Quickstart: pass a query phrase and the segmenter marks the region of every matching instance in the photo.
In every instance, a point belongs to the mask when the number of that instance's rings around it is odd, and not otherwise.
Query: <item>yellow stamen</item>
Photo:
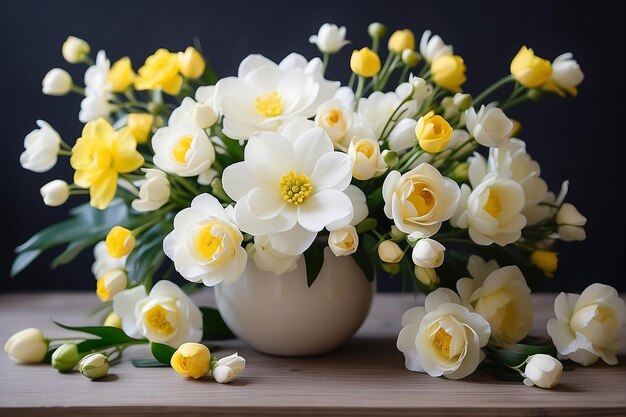
[[[308,197],[312,195],[313,188],[310,182],[309,177],[303,174],[296,175],[295,171],[291,171],[282,177],[279,184],[283,200],[289,203],[297,206],[305,201]]]
[[[197,252],[203,257],[207,259],[211,259],[222,250],[222,246],[223,236],[217,236],[213,234],[213,230],[214,226],[219,226],[214,221],[203,226],[197,234],[195,240],[195,247]]]
[[[283,105],[282,98],[275,89],[274,91],[257,96],[255,100],[255,108],[257,112],[264,116],[269,118],[278,116],[283,113]]]
[[[369,159],[373,154],[374,153],[374,149],[371,143],[367,141],[360,141],[358,145],[357,145],[355,149],[357,153],[361,153],[366,156],[365,157]]]
[[[174,159],[183,164],[187,162],[187,153],[191,146],[193,139],[191,136],[185,136],[178,141],[172,151]]]
[[[419,216],[423,216],[427,214],[431,211],[435,204],[435,199],[430,190],[426,188],[428,186],[423,183],[415,183],[413,193],[406,199],[413,204]]]
[[[167,319],[167,313],[165,309],[160,305],[156,305],[146,312],[144,316],[144,322],[147,327],[153,332],[166,336],[172,334],[174,330],[171,324]]]
[[[493,217],[496,218],[502,211],[501,203],[499,194],[494,190],[490,188],[488,198],[486,203],[482,208]]]
[[[450,345],[452,337],[446,330],[441,327],[436,331],[434,343],[440,350],[443,355],[448,358],[450,357]]]

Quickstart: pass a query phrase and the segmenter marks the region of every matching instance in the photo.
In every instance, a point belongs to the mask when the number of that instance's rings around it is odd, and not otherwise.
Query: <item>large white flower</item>
[[[241,62],[237,77],[228,77],[220,80],[216,85],[216,107],[224,114],[223,133],[234,139],[246,140],[252,133],[260,131],[277,131],[279,127],[287,121],[299,117],[314,117],[318,106],[325,101],[331,99],[339,86],[338,82],[324,80],[322,63],[317,57],[309,62],[303,57],[295,53],[287,56],[279,65],[260,55],[250,55]]]
[[[163,280],[156,283],[148,295],[143,285],[122,292],[113,297],[113,311],[121,318],[123,331],[132,338],[144,337],[151,341],[166,344],[175,348],[186,342],[198,342],[202,339],[203,329],[202,313],[189,297],[177,286],[169,281]]]
[[[182,210],[174,217],[174,230],[167,235],[163,242],[163,248],[166,255],[173,260],[177,271],[186,279],[193,282],[201,281],[207,286],[214,286],[223,281],[232,282],[240,277],[245,267],[247,260],[247,253],[241,245],[243,237],[236,225],[232,206],[228,206],[225,210],[216,198],[208,194],[201,194],[192,200],[191,207]]]
[[[425,372],[432,376],[444,376],[451,379],[459,379],[467,376],[474,372],[485,356],[480,348],[487,344],[490,334],[489,323],[479,314],[470,312],[466,307],[459,305],[460,300],[457,294],[447,288],[440,288],[426,296],[425,307],[416,307],[409,310],[402,317],[402,328],[397,340],[397,347],[405,356],[405,367],[412,371]]]
[[[272,246],[267,235],[254,236],[254,242],[247,245],[246,248],[248,255],[254,262],[257,268],[264,271],[272,272],[276,275],[280,275],[296,270],[298,261],[302,255],[287,255],[278,251]]]
[[[333,145],[323,129],[312,127],[312,121],[296,120],[283,128],[280,133],[261,132],[252,136],[245,149],[244,161],[228,166],[223,172],[223,187],[227,194],[236,201],[235,212],[237,223],[242,230],[255,236],[267,235],[273,247],[289,256],[303,253],[311,244],[319,231],[331,224],[336,228],[346,225],[352,220],[354,210],[350,199],[345,193],[351,179],[352,160],[345,154],[333,151]]]
[[[92,266],[91,270],[95,278],[99,278],[109,271],[118,270],[123,270],[125,267],[127,256],[124,256],[116,258],[109,256],[105,241],[101,241],[95,245],[93,252],[95,260]]]
[[[442,176],[440,172],[430,164],[423,163],[402,175],[397,171],[391,171],[384,180],[382,191],[385,203],[384,210],[387,217],[393,220],[400,231],[409,234],[413,234],[417,237],[428,237],[434,235],[440,228],[443,221],[450,219],[455,212],[459,203],[460,193],[459,187],[453,180]]]
[[[159,128],[155,133],[151,141],[154,151],[154,163],[157,167],[166,172],[176,174],[185,177],[196,176],[204,172],[210,168],[215,159],[215,149],[209,138],[204,130],[191,124],[182,124]]]
[[[23,168],[36,172],[45,172],[49,170],[56,164],[58,155],[60,149],[61,137],[48,123],[42,120],[38,120],[37,124],[39,128],[32,131],[25,137],[24,142],[25,151],[20,156],[20,163]]]
[[[83,124],[101,117],[108,118],[110,113],[114,108],[110,102],[112,98],[112,84],[108,81],[108,76],[110,68],[110,62],[106,56],[105,52],[102,50],[98,52],[95,65],[91,66],[86,70],[84,78],[85,84],[85,97],[81,102],[80,106],[79,119]]]

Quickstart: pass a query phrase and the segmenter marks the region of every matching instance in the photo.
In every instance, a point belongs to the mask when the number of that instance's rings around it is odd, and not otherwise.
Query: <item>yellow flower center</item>
[[[295,171],[291,171],[282,177],[279,184],[283,200],[289,203],[297,206],[305,201],[312,193],[313,189],[309,177],[303,174],[296,175]]]
[[[371,143],[368,141],[360,141],[356,146],[355,148],[356,152],[365,155],[365,157],[369,159],[373,154],[375,150]]]
[[[105,281],[104,277],[101,277],[101,278],[97,280],[97,284],[96,293],[99,298],[104,301],[108,301],[110,298],[110,294],[108,290],[105,285]]]
[[[202,227],[195,237],[195,247],[198,254],[207,259],[212,259],[221,253],[222,249],[223,236],[216,236],[213,232],[213,228],[220,225],[215,222],[211,222]]]
[[[435,204],[435,199],[425,183],[415,183],[413,193],[406,199],[413,204],[419,216],[423,216],[427,214],[431,211]]]
[[[283,113],[283,105],[282,98],[275,89],[274,91],[257,96],[255,100],[255,108],[257,112],[264,116],[269,118],[278,116]]]
[[[167,311],[160,305],[156,305],[147,311],[144,316],[144,322],[151,332],[157,333],[161,335],[166,336],[171,335],[174,331],[173,327],[167,318]]]
[[[442,355],[448,358],[450,357],[450,345],[452,338],[450,334],[445,331],[441,326],[435,334],[434,344],[439,348]]]
[[[329,110],[326,116],[326,121],[331,127],[333,126],[340,121],[341,117],[341,113],[339,109],[334,108]]]
[[[186,156],[191,146],[193,139],[191,136],[186,136],[178,140],[172,151],[172,154],[175,160],[183,164],[187,162]]]
[[[499,194],[494,190],[490,190],[488,198],[486,203],[482,208],[493,217],[496,218],[502,211],[501,203]]]

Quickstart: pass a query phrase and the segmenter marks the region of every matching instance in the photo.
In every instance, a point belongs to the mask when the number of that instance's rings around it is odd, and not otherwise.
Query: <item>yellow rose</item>
[[[178,52],[178,60],[180,68],[180,71],[185,77],[193,79],[199,78],[203,74],[206,67],[205,62],[202,56],[195,48],[191,47],[187,47],[186,52]]]
[[[558,263],[558,256],[557,252],[541,250],[535,250],[531,255],[531,262],[543,271],[548,277],[553,277],[557,269]]]
[[[381,62],[379,56],[369,48],[365,47],[360,50],[353,51],[350,62],[351,70],[356,74],[363,77],[372,77],[380,72],[381,68]]]
[[[154,116],[150,114],[132,113],[128,115],[127,125],[131,133],[137,142],[137,143],[142,144],[147,142],[154,120]]]
[[[205,345],[198,343],[183,343],[173,355],[170,363],[173,369],[181,375],[188,376],[198,379],[208,375],[210,368],[211,355],[209,350]]]
[[[398,30],[393,33],[389,39],[388,44],[388,49],[392,52],[398,54],[402,54],[405,49],[415,50],[415,39],[414,35],[412,31],[408,29],[404,29],[402,30]]]
[[[108,81],[111,83],[113,92],[122,92],[128,89],[133,83],[135,75],[132,69],[131,62],[129,57],[123,57],[113,64],[108,74]]]
[[[456,92],[461,91],[461,86],[467,79],[465,75],[466,67],[462,58],[457,55],[446,55],[438,58],[432,62],[430,71],[434,82],[438,85],[448,90]]]
[[[533,49],[523,46],[511,62],[510,69],[511,73],[519,83],[528,88],[534,88],[542,85],[551,79],[552,71],[551,63],[548,60],[535,56]]]
[[[108,233],[105,241],[108,254],[114,258],[119,258],[128,255],[134,248],[136,241],[131,231],[121,226],[114,226]]]
[[[433,111],[430,111],[419,119],[415,128],[415,133],[419,141],[420,147],[427,152],[432,153],[437,153],[443,150],[450,140],[452,133],[452,129],[449,123],[440,115],[435,115]]]
[[[182,86],[183,81],[179,71],[180,67],[177,53],[172,53],[162,48],[157,50],[154,54],[147,58],[143,66],[138,71],[138,75],[135,80],[135,88],[138,90],[147,90],[160,89],[166,93],[172,95],[178,94]]]

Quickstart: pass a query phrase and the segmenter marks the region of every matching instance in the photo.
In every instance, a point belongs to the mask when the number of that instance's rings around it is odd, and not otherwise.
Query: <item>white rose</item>
[[[425,372],[432,376],[444,376],[451,379],[459,379],[467,376],[474,372],[485,356],[481,349],[489,341],[490,331],[488,322],[481,316],[458,304],[461,300],[452,290],[440,288],[427,295],[425,302],[425,307],[416,307],[405,312],[402,318],[402,328],[397,340],[397,347],[405,356],[405,365],[407,369],[419,372]]]
[[[390,150],[395,151],[399,153],[413,147],[417,142],[417,138],[415,132],[415,128],[417,121],[413,119],[404,119],[397,123],[391,131],[387,139]]]
[[[45,75],[42,81],[42,92],[47,95],[58,96],[62,96],[68,94],[71,90],[73,83],[70,74],[65,70],[58,68],[53,68]]]
[[[78,63],[83,61],[90,51],[90,47],[88,43],[82,39],[73,36],[69,36],[63,44],[62,49],[62,55],[66,61],[73,64]]]
[[[155,153],[154,158],[154,164],[163,171],[186,177],[196,176],[209,168],[215,160],[215,151],[213,145],[204,130],[192,125],[177,125],[173,126],[163,127],[157,130],[152,139],[152,145]]]
[[[506,266],[502,268],[494,261],[487,263],[480,257],[472,255],[469,259],[467,268],[473,278],[463,278],[457,281],[457,289],[463,303],[477,313],[482,315],[489,323],[491,328],[491,336],[495,343],[502,346],[515,343],[527,336],[532,326],[534,313],[531,297],[531,292],[521,271],[517,266]]]
[[[564,203],[556,214],[556,221],[559,226],[558,230],[559,238],[564,241],[581,241],[586,239],[586,233],[584,227],[587,220],[576,208],[576,207],[569,203]]]
[[[379,145],[377,141],[371,139],[354,137],[351,142],[348,151],[348,155],[352,161],[353,165],[352,172],[353,177],[359,180],[367,180],[381,175],[386,171],[387,167],[381,154]]]
[[[36,172],[45,172],[49,170],[56,164],[58,154],[60,149],[61,137],[48,123],[42,120],[38,120],[37,124],[39,128],[32,131],[25,137],[24,142],[25,151],[20,155],[20,163],[23,168]]]
[[[350,109],[344,106],[341,100],[336,98],[325,102],[320,105],[317,110],[315,120],[315,126],[323,128],[328,135],[336,149],[340,149],[345,150],[352,137],[346,137],[353,124],[354,114]]]
[[[383,262],[390,263],[398,263],[404,256],[404,251],[400,248],[398,244],[391,240],[385,240],[379,244],[377,250],[379,257]]]
[[[197,102],[193,99],[189,97],[185,97],[180,106],[174,109],[168,121],[168,126],[183,125],[191,125],[203,129],[207,129],[214,125],[219,117],[211,106],[201,102]]]
[[[152,211],[161,207],[169,201],[170,193],[170,185],[165,173],[156,169],[145,169],[146,175],[146,180],[141,186],[139,192],[139,198],[132,201],[132,207],[136,210],[141,212]]]
[[[354,226],[349,225],[340,229],[331,231],[328,240],[328,245],[335,256],[347,256],[353,254],[357,250],[359,242],[359,238]]]
[[[423,34],[421,38],[420,45],[420,51],[421,55],[425,58],[428,63],[431,63],[438,58],[442,56],[453,55],[453,47],[450,45],[446,45],[442,39],[439,35],[435,35],[431,37],[432,32],[430,30],[426,30]]]
[[[593,364],[600,358],[609,365],[614,365],[618,363],[616,355],[624,342],[620,335],[620,328],[626,320],[626,309],[625,304],[614,288],[600,283],[595,283],[586,288],[580,295],[561,293],[555,298],[554,309],[557,318],[548,321],[547,330],[559,353],[565,357],[586,366]]]
[[[219,359],[215,364],[211,372],[215,380],[219,383],[228,383],[234,380],[242,373],[245,368],[246,362],[244,358],[235,353],[226,357]]]
[[[346,32],[346,28],[343,26],[339,28],[336,24],[325,23],[320,28],[317,35],[313,35],[309,37],[309,42],[316,45],[321,52],[327,54],[335,54],[344,46],[350,42],[345,40]]]
[[[276,275],[281,275],[292,271],[297,268],[297,263],[301,256],[302,255],[287,255],[280,252],[273,247],[267,235],[254,236],[254,243],[247,244],[246,248],[248,255],[254,262],[257,268],[264,271],[272,272]]]
[[[577,93],[576,87],[584,80],[584,75],[578,63],[573,57],[573,53],[564,53],[555,59],[552,64],[552,80],[560,87],[568,91],[571,95],[576,95]]]
[[[166,280],[161,280],[155,284],[148,295],[143,285],[119,293],[113,299],[113,309],[122,321],[122,328],[128,336],[137,338],[144,337],[151,341],[166,344],[175,348],[186,342],[198,342],[202,339],[203,329],[202,313],[189,297],[175,284]]]
[[[447,220],[454,214],[459,203],[460,193],[459,187],[453,180],[443,177],[437,169],[427,163],[423,163],[402,175],[397,171],[391,171],[385,179],[382,190],[385,203],[384,210],[387,217],[393,220],[400,231],[409,234],[414,234],[418,237],[428,237],[434,235],[440,228],[442,222]]]
[[[114,270],[124,270],[127,256],[125,256],[118,258],[111,257],[108,253],[105,241],[101,241],[95,245],[93,252],[94,254],[95,261],[92,266],[91,270],[96,279],[99,278],[109,271]]]
[[[513,123],[500,108],[493,106],[481,106],[478,112],[478,114],[472,106],[466,112],[466,125],[468,130],[479,144],[489,147],[500,147],[507,144],[510,138],[513,128]]]
[[[560,361],[553,357],[545,354],[537,354],[530,356],[525,368],[523,375],[525,378],[523,382],[526,386],[531,386],[535,385],[542,388],[551,388],[557,385],[560,379],[562,373],[563,367]]]
[[[41,187],[40,192],[41,195],[45,204],[48,206],[54,207],[59,206],[65,203],[69,197],[69,188],[68,183],[62,180],[58,179],[50,182]]]
[[[441,243],[429,238],[427,238],[418,240],[412,251],[412,257],[413,263],[417,266],[425,268],[435,268],[441,266],[444,260],[444,254],[445,248]]]

